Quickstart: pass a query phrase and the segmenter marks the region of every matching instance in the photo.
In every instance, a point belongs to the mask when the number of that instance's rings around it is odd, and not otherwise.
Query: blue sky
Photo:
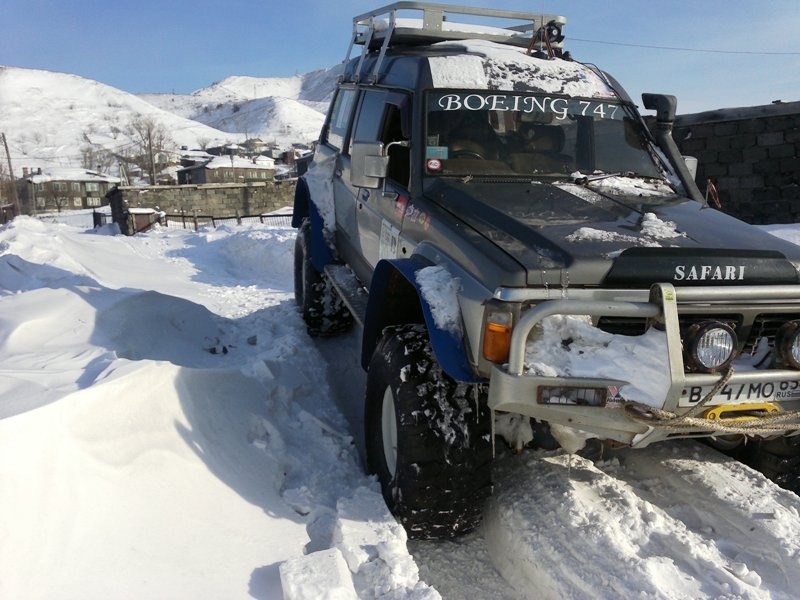
[[[97,80],[130,92],[191,92],[231,75],[288,76],[340,63],[347,49],[353,16],[389,3],[379,0],[217,0],[120,2],[112,0],[2,0],[3,21],[8,24],[0,38],[0,64],[67,72]],[[561,14],[568,18],[566,46],[576,59],[597,64],[614,75],[637,101],[643,91],[677,94],[681,113],[800,99],[800,3],[796,0],[745,1],[741,0],[605,0],[493,0],[448,2],[444,3]],[[663,50],[613,45],[617,43],[745,52],[752,54]]]

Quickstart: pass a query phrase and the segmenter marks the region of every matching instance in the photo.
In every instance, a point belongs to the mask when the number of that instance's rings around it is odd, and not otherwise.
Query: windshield
[[[440,90],[427,95],[426,174],[433,175],[563,176],[580,170],[583,174],[629,172],[648,177],[663,177],[647,149],[647,143],[637,122],[631,119],[618,102],[559,97],[554,95]]]

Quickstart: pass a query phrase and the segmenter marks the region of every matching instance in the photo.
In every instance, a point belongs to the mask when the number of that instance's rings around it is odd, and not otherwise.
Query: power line
[[[725,50],[677,47],[627,43],[585,39],[572,37],[570,36],[568,41],[574,41],[588,43],[652,49],[678,51],[708,53],[727,54],[754,55],[800,56],[800,52],[776,52],[762,51],[740,50]]]

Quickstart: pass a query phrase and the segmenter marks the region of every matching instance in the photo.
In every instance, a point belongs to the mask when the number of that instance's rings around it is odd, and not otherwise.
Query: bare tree
[[[134,142],[134,152],[130,160],[148,174],[151,185],[155,185],[157,181],[157,173],[167,165],[163,158],[176,146],[165,126],[148,117],[137,117],[130,122],[128,132]]]
[[[112,166],[117,163],[117,157],[111,152],[103,148],[90,143],[86,143],[81,147],[82,165],[84,168],[93,170],[96,169],[102,172],[109,172]]]

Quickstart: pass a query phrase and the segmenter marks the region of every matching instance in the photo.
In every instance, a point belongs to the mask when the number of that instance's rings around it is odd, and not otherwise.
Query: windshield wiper
[[[588,176],[574,177],[572,183],[585,186],[593,182],[613,177],[638,178],[648,180],[656,180],[663,181],[663,178],[655,176],[641,174],[631,171],[619,171],[621,172],[606,173]]]

